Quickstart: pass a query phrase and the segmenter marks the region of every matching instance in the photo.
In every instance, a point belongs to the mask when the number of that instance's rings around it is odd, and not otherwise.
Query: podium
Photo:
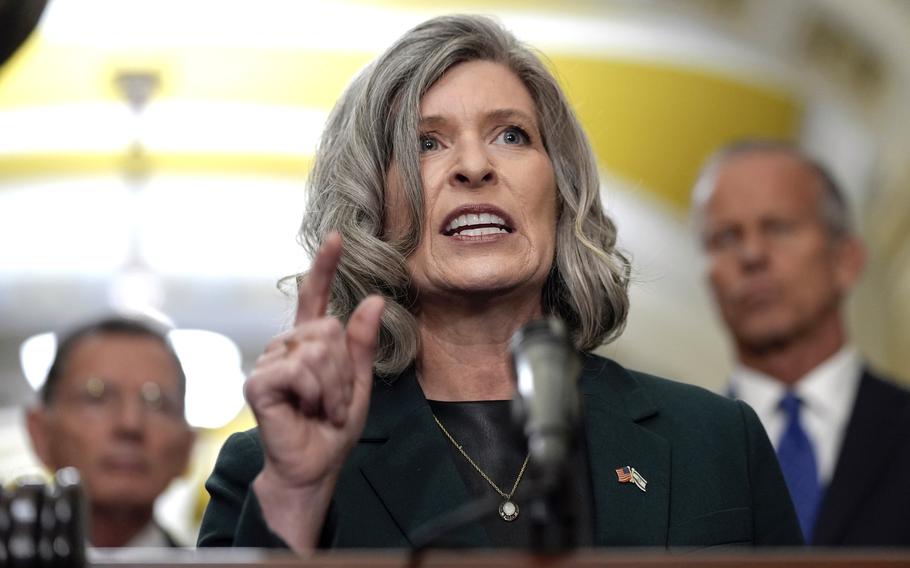
[[[132,550],[90,551],[89,566],[100,568],[161,568],[173,566],[188,568],[410,568],[422,567],[443,568],[510,568],[515,567],[580,568],[610,567],[615,568],[667,568],[671,567],[740,568],[792,567],[797,568],[859,567],[884,568],[910,567],[910,549],[878,550],[834,549],[752,549],[715,551],[701,550],[670,552],[649,549],[579,550],[566,554],[543,556],[520,551],[432,550],[415,557],[407,551],[393,550],[320,552],[307,559],[271,550],[245,549],[204,549],[200,550],[130,549]]]

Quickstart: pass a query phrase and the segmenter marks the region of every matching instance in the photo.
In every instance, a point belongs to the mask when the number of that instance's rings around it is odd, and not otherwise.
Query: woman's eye
[[[438,141],[434,138],[430,136],[421,136],[420,141],[420,152],[427,152],[435,150],[438,148]]]
[[[514,126],[507,128],[496,138],[503,143],[509,145],[518,145],[530,143],[529,137],[525,131],[518,127]]]

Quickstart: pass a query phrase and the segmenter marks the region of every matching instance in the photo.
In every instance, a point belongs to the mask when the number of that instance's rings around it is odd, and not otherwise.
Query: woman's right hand
[[[298,287],[298,303],[294,327],[270,342],[246,383],[245,396],[256,418],[265,453],[265,466],[253,485],[269,527],[299,551],[312,549],[345,458],[361,434],[367,414],[373,377],[373,365],[380,319],[385,304],[380,296],[368,296],[357,306],[346,327],[337,319],[326,315],[330,289],[342,251],[341,238],[332,232],[324,241],[303,284]]]

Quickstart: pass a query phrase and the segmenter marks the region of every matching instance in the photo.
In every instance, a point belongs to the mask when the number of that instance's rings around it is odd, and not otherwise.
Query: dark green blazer
[[[594,543],[599,546],[701,547],[738,544],[791,546],[803,544],[798,522],[772,448],[755,413],[748,406],[696,387],[627,370],[607,359],[586,354],[580,385],[583,396],[583,417],[594,497]],[[438,429],[413,371],[390,383],[376,381],[364,431],[341,472],[319,544],[326,548],[410,548],[415,530],[470,500],[446,441]],[[263,465],[263,452],[257,431],[233,434],[223,447],[206,486],[211,498],[201,523],[199,546],[281,547],[285,544],[266,527],[251,485]],[[452,534],[445,546],[490,547],[490,542],[481,522]],[[648,481],[646,493],[630,483],[619,483],[615,469],[630,465]]]

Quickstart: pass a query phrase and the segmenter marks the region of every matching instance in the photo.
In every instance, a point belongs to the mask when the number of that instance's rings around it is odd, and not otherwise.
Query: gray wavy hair
[[[328,312],[346,321],[364,296],[377,292],[387,299],[381,323],[375,370],[379,375],[396,375],[413,363],[418,352],[417,308],[405,259],[415,250],[424,218],[419,157],[419,107],[422,96],[446,71],[460,63],[481,59],[505,65],[521,79],[535,101],[543,143],[553,164],[558,190],[559,210],[555,259],[542,294],[543,312],[563,319],[577,349],[587,351],[620,335],[629,309],[628,290],[631,263],[616,248],[616,227],[601,207],[599,175],[591,146],[556,81],[536,55],[495,21],[484,17],[459,15],[434,18],[410,30],[354,79],[330,113],[308,182],[307,210],[297,240],[313,256],[330,230],[340,232],[345,248],[331,292]],[[393,160],[397,162],[412,223],[403,239],[393,241],[385,235],[386,180]]]

